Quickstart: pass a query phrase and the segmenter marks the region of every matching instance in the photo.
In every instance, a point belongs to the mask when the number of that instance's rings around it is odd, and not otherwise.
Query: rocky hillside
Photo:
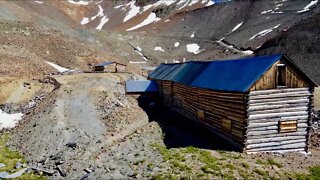
[[[11,40],[11,36],[15,39],[23,39],[28,46],[23,48],[15,40],[9,49],[2,52],[2,67],[6,67],[0,73],[4,75],[12,75],[9,70],[13,63],[21,70],[21,75],[28,75],[29,72],[22,72],[35,62],[41,66],[33,71],[46,74],[51,71],[47,64],[41,65],[40,61],[50,61],[62,66],[84,70],[88,70],[90,64],[103,61],[117,61],[129,64],[134,68],[151,69],[160,63],[171,62],[180,62],[191,59],[202,60],[208,60],[226,58],[234,58],[243,56],[254,55],[254,51],[260,52],[260,48],[264,43],[273,38],[280,38],[292,29],[309,19],[316,18],[318,0],[272,0],[268,1],[260,0],[221,0],[217,1],[207,0],[109,0],[77,0],[51,1],[36,0],[32,1],[0,1],[0,21],[13,28],[17,23],[24,24],[23,28],[29,28],[30,33],[14,33],[15,29],[1,26],[3,42],[3,49],[7,48],[6,42]],[[19,51],[27,59],[34,59],[34,61],[28,60],[27,64],[13,61],[9,62],[13,50]],[[45,40],[49,42],[41,43],[32,39]],[[47,34],[51,31],[49,36],[39,34]],[[315,23],[308,26],[314,27]]]

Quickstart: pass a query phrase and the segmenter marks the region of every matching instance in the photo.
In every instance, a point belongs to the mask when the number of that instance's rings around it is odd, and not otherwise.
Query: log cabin
[[[126,70],[126,66],[127,65],[116,62],[104,62],[94,65],[94,71],[97,72],[113,72],[117,73],[118,71],[122,71],[122,72]]]
[[[308,151],[309,130],[311,113],[313,108],[313,95],[314,89],[317,85],[304,73],[298,67],[287,55],[273,55],[271,56],[254,57],[234,60],[212,61],[192,61],[184,63],[170,64],[162,64],[149,74],[148,79],[155,81],[159,89],[158,93],[163,104],[171,108],[192,120],[198,122],[206,127],[232,144],[239,150],[247,153],[272,152]]]

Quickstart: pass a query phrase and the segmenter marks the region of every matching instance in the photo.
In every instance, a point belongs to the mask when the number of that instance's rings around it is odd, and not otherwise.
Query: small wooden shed
[[[97,72],[112,72],[125,71],[126,67],[126,66],[127,65],[116,62],[104,62],[97,64],[94,66],[94,70]]]
[[[285,55],[275,55],[271,56],[267,56],[233,60],[203,62],[195,61],[177,64],[161,64],[152,72],[148,76],[150,80],[155,80],[158,86],[160,96],[164,104],[172,108],[183,115],[204,125],[214,132],[227,140],[239,149],[248,153],[267,152],[308,151],[308,145],[310,121],[310,117],[313,107],[313,95],[314,89],[317,85],[309,78]]]

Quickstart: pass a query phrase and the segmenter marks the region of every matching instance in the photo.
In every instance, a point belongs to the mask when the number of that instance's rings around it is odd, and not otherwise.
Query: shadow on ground
[[[202,126],[202,125],[191,120],[172,110],[167,107],[165,107],[159,103],[159,99],[156,97],[148,95],[140,95],[138,99],[139,106],[146,112],[149,118],[149,121],[153,121],[157,122],[160,126],[164,135],[164,144],[169,148],[180,148],[187,147],[191,146],[203,149],[218,150],[233,151],[237,150],[229,144],[223,139],[215,135],[207,129]]]

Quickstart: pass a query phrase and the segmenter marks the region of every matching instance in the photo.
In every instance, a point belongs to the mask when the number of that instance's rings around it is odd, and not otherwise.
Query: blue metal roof
[[[125,84],[126,92],[129,93],[135,93],[152,92],[157,92],[158,90],[158,89],[157,85],[155,81],[145,80],[141,81],[128,80]]]
[[[174,64],[163,64],[159,66],[161,66],[151,73],[149,77],[152,78],[162,80],[168,80],[190,86],[201,88],[214,90],[229,91],[246,92],[268,69],[278,60],[283,56],[281,55],[275,55],[269,56],[256,57],[233,60],[216,61],[200,62],[192,61],[174,66]]]
[[[116,62],[104,62],[100,63],[95,65],[96,66],[106,66],[114,63]]]
[[[149,72],[148,77],[152,77],[157,71],[160,71],[158,70],[162,68],[164,64],[160,64],[157,68],[156,66],[156,69],[152,70],[154,71]]]
[[[209,64],[205,70],[201,72],[198,76],[190,85],[191,86],[207,89],[226,91],[231,91],[246,92],[256,81],[260,79],[263,75],[274,63],[280,59],[282,55],[276,55],[272,56],[255,57],[251,58],[234,60],[218,61],[214,61]]]
[[[188,85],[206,68],[209,62],[199,62],[191,61],[180,66],[178,70],[173,73],[171,73],[169,77],[165,80],[170,80],[175,82],[183,84]]]
[[[166,77],[170,75],[172,73],[176,71],[176,69],[182,64],[171,64],[167,66],[169,68],[167,68],[160,74],[156,77],[157,79],[162,80],[168,80]]]
[[[152,78],[157,79],[159,78],[156,78],[168,68],[172,66],[168,64],[161,64],[159,68],[158,70],[158,68],[152,72],[150,73],[149,77]]]

